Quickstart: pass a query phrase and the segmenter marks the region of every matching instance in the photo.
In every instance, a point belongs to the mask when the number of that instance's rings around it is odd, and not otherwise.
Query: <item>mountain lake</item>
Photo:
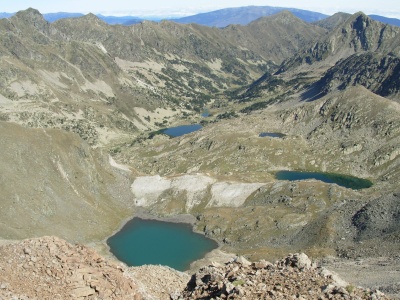
[[[121,261],[125,263],[129,266],[139,266],[148,264],[157,265],[165,265],[180,271],[186,271],[193,261],[203,258],[205,254],[218,247],[216,242],[198,233],[193,233],[191,224],[179,223],[174,223],[152,220],[146,220],[138,218],[134,218],[125,224],[121,230],[107,240],[111,253]]]
[[[285,135],[281,133],[275,133],[267,132],[263,132],[259,134],[259,137],[266,137],[281,138],[285,137]]]
[[[298,180],[315,179],[327,183],[334,183],[340,186],[348,188],[355,190],[363,189],[371,187],[374,184],[369,180],[355,177],[348,175],[337,174],[331,173],[313,172],[299,171],[280,171],[275,174],[275,178],[279,180],[285,180],[294,181]]]
[[[210,116],[210,113],[208,109],[203,109],[205,110],[201,113],[201,117],[205,117],[203,118],[208,117]]]
[[[161,131],[162,133],[167,135],[171,137],[178,137],[187,134],[191,133],[198,130],[202,128],[203,127],[199,124],[193,124],[191,125],[184,125],[175,127],[167,128]]]

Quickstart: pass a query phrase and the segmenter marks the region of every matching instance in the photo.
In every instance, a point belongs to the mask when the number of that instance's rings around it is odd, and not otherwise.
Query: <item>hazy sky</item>
[[[260,6],[271,6],[290,7],[311,10],[328,14],[332,14],[339,11],[353,13],[358,11],[362,11],[368,14],[378,14],[390,17],[400,18],[400,0],[331,0],[327,1],[323,0],[281,0],[277,1],[273,0],[197,0],[125,0],[0,0],[0,12],[14,12],[31,7],[38,9],[41,13],[58,12],[62,11],[64,12],[99,13],[107,15],[129,15],[142,16],[146,15],[175,16],[189,15],[222,8],[253,5]]]

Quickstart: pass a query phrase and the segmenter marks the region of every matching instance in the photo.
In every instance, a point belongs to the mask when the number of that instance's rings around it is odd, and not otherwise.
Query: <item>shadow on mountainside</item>
[[[323,92],[319,83],[320,82],[315,82],[317,83],[313,83],[312,85],[302,92],[300,96],[301,100],[302,101],[307,102],[311,102],[319,99],[326,95],[327,94]]]

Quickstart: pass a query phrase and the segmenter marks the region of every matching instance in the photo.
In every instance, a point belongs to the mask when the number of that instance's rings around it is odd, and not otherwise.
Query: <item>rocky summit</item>
[[[15,299],[383,299],[400,296],[400,211],[400,81],[400,28],[371,19],[362,12],[351,14],[340,13],[309,24],[288,11],[260,18],[245,25],[231,24],[223,28],[163,21],[157,22],[146,21],[127,26],[107,24],[94,14],[48,22],[38,10],[31,8],[0,20],[0,273],[0,299]],[[192,264],[187,272],[178,272],[166,266],[127,267],[113,258],[105,241],[133,217],[190,223],[194,230],[216,241],[220,247]],[[281,171],[305,172],[319,175],[307,180],[282,180],[276,176]],[[198,131],[174,137],[164,134],[167,128],[194,124]],[[361,180],[369,184],[359,188],[323,180],[319,176],[343,180]]]

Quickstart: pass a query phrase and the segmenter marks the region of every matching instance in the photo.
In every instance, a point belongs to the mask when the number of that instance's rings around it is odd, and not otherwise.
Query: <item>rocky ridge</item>
[[[90,248],[80,245],[72,245],[56,237],[43,237],[0,246],[0,298],[25,300],[32,299],[170,299],[264,299],[268,297],[275,299],[332,299],[389,299],[380,292],[367,290],[350,285],[342,280],[333,273],[318,267],[304,254],[293,254],[273,264],[264,260],[252,264],[243,257],[238,257],[224,264],[214,263],[201,269],[192,276],[161,266],[146,266],[130,268],[103,258]]]
[[[400,70],[400,58],[393,55],[387,55],[385,56],[371,52],[367,52],[360,54],[355,54],[345,59],[338,62],[334,67],[330,68],[320,80],[316,84],[322,95],[325,95],[331,91],[337,89],[343,90],[349,86],[361,85],[375,93],[384,97],[398,99],[398,96],[400,88],[398,81]]]
[[[203,268],[193,276],[180,299],[300,299],[317,299],[321,300],[328,299],[388,299],[379,290],[372,291],[354,287],[343,281],[335,274],[323,268],[319,268],[302,252],[301,254],[292,254],[274,264],[264,260],[252,263],[241,257],[224,265],[214,264]]]
[[[244,47],[251,49],[257,53],[261,53],[264,59],[273,61],[276,64],[280,64],[284,57],[290,57],[311,43],[315,42],[319,38],[324,36],[327,32],[318,26],[310,24],[298,18],[292,13],[288,11],[283,11],[274,15],[257,19],[246,26],[232,25],[228,26],[222,30],[225,35],[238,42]]]
[[[322,27],[330,31],[331,31],[348,19],[350,16],[351,18],[351,14],[340,12],[338,12],[331,16],[321,20],[312,23],[318,26]]]
[[[339,13],[315,24],[328,29],[329,33],[324,37],[318,39],[312,46],[308,45],[291,57],[282,62],[277,72],[273,75],[269,72],[265,73],[262,77],[238,93],[242,101],[251,101],[255,98],[264,98],[264,105],[259,107],[265,107],[277,102],[287,101],[287,99],[303,90],[303,99],[307,101],[314,100],[336,89],[344,89],[351,86],[361,85],[377,94],[394,100],[398,100],[399,85],[397,80],[398,62],[400,56],[399,47],[400,32],[398,27],[387,25],[373,20],[364,14],[360,12],[353,15]]]
[[[399,49],[400,29],[396,27],[384,24],[373,20],[360,11],[348,18],[345,22],[338,26],[327,36],[313,45],[313,46],[301,51],[281,64],[278,74],[288,70],[292,70],[301,65],[311,65],[317,63],[329,67],[333,65],[340,59],[346,58],[355,53],[361,53],[366,51],[377,52],[384,54],[393,53],[399,56]]]

